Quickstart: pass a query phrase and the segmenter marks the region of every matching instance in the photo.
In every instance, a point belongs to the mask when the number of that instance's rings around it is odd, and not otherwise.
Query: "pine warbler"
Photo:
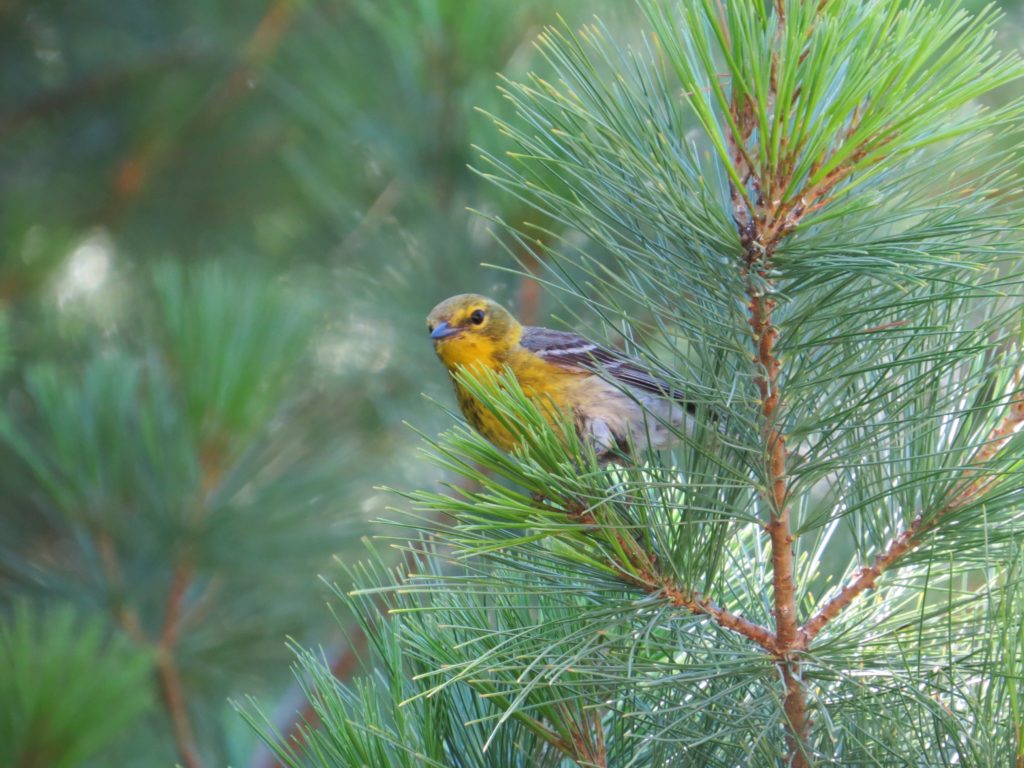
[[[507,310],[494,301],[476,294],[461,294],[441,302],[428,314],[427,325],[436,353],[450,374],[472,369],[511,370],[525,394],[539,404],[551,420],[550,404],[563,413],[570,413],[580,438],[590,442],[601,459],[649,447],[664,448],[676,442],[678,430],[695,410],[679,391],[653,375],[638,361],[598,345],[577,334],[538,327],[523,327]],[[515,447],[517,439],[485,405],[472,396],[453,376],[458,404],[469,423],[496,446],[507,451]]]

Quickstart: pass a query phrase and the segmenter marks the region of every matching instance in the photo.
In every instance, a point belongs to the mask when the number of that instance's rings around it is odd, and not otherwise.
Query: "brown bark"
[[[774,352],[779,333],[772,323],[773,300],[759,294],[751,281],[749,311],[757,352],[754,361],[760,372],[754,381],[759,391],[764,422],[764,443],[771,519],[765,526],[771,545],[775,630],[775,652],[785,688],[784,709],[789,725],[787,740],[791,767],[800,768],[807,766],[806,745],[810,725],[806,712],[806,696],[800,677],[799,662],[792,657],[797,649],[798,625],[794,571],[793,544],[787,486],[785,437],[776,427],[780,396],[778,377],[781,366]],[[773,241],[765,248],[759,248],[756,243],[748,243],[746,271],[757,269],[756,261],[767,261],[775,245]]]
[[[800,631],[799,647],[806,649],[814,638],[828,622],[837,616],[861,593],[874,587],[876,581],[883,571],[893,564],[916,545],[916,536],[925,528],[919,515],[907,529],[892,541],[884,553],[878,555],[872,565],[861,569],[853,580],[842,588],[838,594],[822,606],[816,614],[804,624]]]
[[[707,615],[723,627],[744,636],[771,653],[776,653],[778,648],[776,636],[768,628],[745,619],[722,608],[698,593],[689,593],[664,579],[659,590],[668,598],[673,605],[687,609],[696,614]]]

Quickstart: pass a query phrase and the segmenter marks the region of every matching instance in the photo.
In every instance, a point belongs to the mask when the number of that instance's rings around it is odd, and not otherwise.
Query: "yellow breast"
[[[581,386],[591,375],[569,371],[542,360],[525,350],[519,348],[500,359],[476,357],[461,365],[449,368],[454,371],[462,368],[472,372],[474,367],[483,366],[499,371],[506,366],[513,372],[524,393],[537,404],[539,409],[555,428],[562,414],[572,414],[579,399],[582,395]],[[456,381],[455,386],[457,399],[461,410],[468,422],[487,439],[503,450],[510,451],[518,444],[516,438],[487,407]]]

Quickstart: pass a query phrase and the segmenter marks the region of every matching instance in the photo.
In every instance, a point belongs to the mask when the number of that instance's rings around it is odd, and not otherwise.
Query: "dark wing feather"
[[[695,409],[692,403],[688,402],[684,393],[674,388],[645,369],[640,362],[620,353],[598,345],[575,333],[558,331],[539,327],[525,327],[520,342],[521,346],[550,363],[569,369],[602,373],[626,385],[681,402],[692,413]]]

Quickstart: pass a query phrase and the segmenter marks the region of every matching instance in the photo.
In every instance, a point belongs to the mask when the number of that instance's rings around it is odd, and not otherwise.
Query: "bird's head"
[[[438,356],[448,368],[478,364],[496,368],[504,362],[504,355],[519,342],[522,327],[510,312],[496,302],[483,296],[474,294],[461,294],[447,299],[436,306],[427,316],[427,328]]]

